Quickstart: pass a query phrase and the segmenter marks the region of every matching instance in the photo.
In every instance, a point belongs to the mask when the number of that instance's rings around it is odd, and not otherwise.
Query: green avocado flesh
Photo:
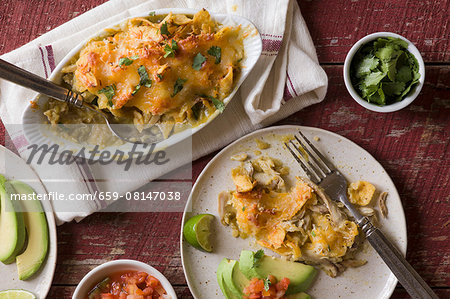
[[[39,270],[44,262],[47,254],[49,241],[47,220],[40,201],[38,200],[22,200],[24,215],[24,219],[28,237],[28,243],[24,252],[16,257],[19,280],[27,280]],[[26,195],[35,193],[33,189],[26,184],[19,181],[12,181],[11,184],[18,194],[24,194]]]
[[[239,267],[241,272],[249,279],[253,277],[256,277],[262,279],[266,278],[261,276],[256,272],[256,268],[254,266],[254,252],[252,251],[246,250],[242,250],[241,252],[239,262],[240,260]]]
[[[219,265],[219,266],[217,270],[217,277],[220,288],[222,292],[226,299],[233,299],[238,298],[240,297],[235,297],[225,284],[224,277],[225,272],[231,267],[231,268],[235,266],[236,261],[227,259],[228,258],[224,258]]]
[[[9,264],[15,261],[16,256],[18,255],[23,248],[25,242],[26,236],[23,213],[15,212],[19,210],[19,202],[11,200],[11,193],[15,193],[11,185],[7,182],[4,176],[0,175],[0,261],[5,264]]]
[[[248,278],[257,277],[261,279],[265,278],[270,274],[274,276],[279,280],[285,277],[289,279],[290,281],[289,287],[286,294],[291,294],[305,291],[310,286],[314,279],[317,271],[314,267],[300,263],[285,260],[268,256],[263,256],[260,260],[255,261],[253,252],[245,250],[241,252],[240,261],[240,271]]]

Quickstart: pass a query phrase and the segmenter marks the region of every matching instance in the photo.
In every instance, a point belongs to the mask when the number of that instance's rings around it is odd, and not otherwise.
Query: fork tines
[[[306,174],[314,183],[319,184],[322,180],[324,178],[336,169],[320,152],[302,133],[300,130],[297,135],[294,135],[295,139],[292,139],[285,143],[285,145],[295,159],[300,165]]]

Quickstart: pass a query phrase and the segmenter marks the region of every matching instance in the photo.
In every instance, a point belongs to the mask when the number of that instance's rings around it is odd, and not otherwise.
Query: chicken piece
[[[388,193],[389,192],[383,192],[379,195],[378,202],[381,213],[384,218],[387,218],[388,212],[387,206],[386,205],[386,201]]]
[[[262,172],[255,172],[254,177],[258,184],[270,190],[284,190],[285,186],[285,183],[279,172],[275,170],[275,165],[274,160],[268,157],[264,156],[254,161],[253,163],[256,168],[262,170]]]
[[[341,211],[335,202],[330,199],[328,195],[324,193],[323,189],[316,185],[309,180],[305,178],[300,179],[307,183],[310,187],[314,189],[314,190],[321,200],[326,206],[330,214],[331,219],[334,225],[336,226],[340,226],[347,218],[345,214]]]
[[[253,167],[251,163],[247,162],[248,163],[243,163],[239,166],[235,168],[232,169],[231,173],[233,181],[236,187],[236,191],[239,192],[248,192],[252,190],[255,186],[257,182],[253,180]]]
[[[248,157],[249,156],[245,153],[239,153],[241,154],[237,154],[230,157],[231,160],[236,161],[241,161],[241,162],[245,161]]]

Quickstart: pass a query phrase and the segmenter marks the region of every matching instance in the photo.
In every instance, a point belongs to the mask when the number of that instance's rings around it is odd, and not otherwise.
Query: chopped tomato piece
[[[254,278],[250,281],[249,285],[245,287],[243,291],[245,299],[260,299],[258,298],[267,299],[275,299],[286,298],[285,293],[287,289],[290,282],[289,278],[284,278],[277,282],[277,278],[270,274],[265,280],[256,278]]]
[[[151,276],[148,276],[146,280],[147,286],[149,286],[153,288],[155,288],[159,286],[160,284],[159,280],[158,280],[154,277],[150,275]]]
[[[286,277],[282,279],[276,284],[276,287],[277,291],[285,291],[287,290],[290,283],[290,282],[289,278],[286,278]]]

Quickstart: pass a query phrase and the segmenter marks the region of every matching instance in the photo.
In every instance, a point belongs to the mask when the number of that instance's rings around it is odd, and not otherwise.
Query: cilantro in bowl
[[[401,39],[388,37],[386,38],[379,38],[364,45],[358,50],[353,59],[350,68],[351,81],[356,90],[364,100],[374,104],[382,106],[391,104],[403,100],[418,82],[420,77],[417,59],[407,50],[408,44]]]

